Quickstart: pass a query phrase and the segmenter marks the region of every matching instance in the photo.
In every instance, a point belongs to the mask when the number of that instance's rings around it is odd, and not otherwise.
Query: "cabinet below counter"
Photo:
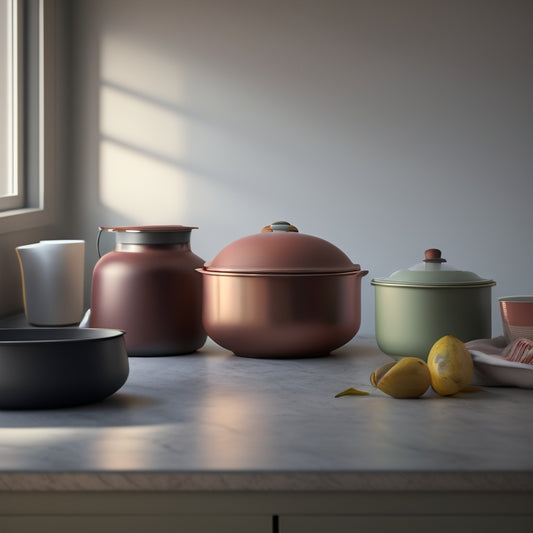
[[[114,492],[75,492],[55,493],[38,492],[0,493],[0,532],[5,533],[93,533],[97,531],[119,533],[167,533],[171,532],[216,533],[326,533],[338,531],[389,533],[407,532],[412,533],[438,533],[482,531],[486,533],[500,533],[506,531],[517,533],[530,533],[533,522],[533,514],[530,509],[531,494],[522,493],[506,494],[463,492],[356,492],[336,491],[244,492],[236,491],[216,492],[153,491]]]
[[[369,385],[370,373],[390,359],[379,351],[373,338],[358,337],[326,358],[279,360],[239,358],[209,341],[198,353],[183,356],[130,358],[130,375],[124,387],[103,402],[68,409],[0,412],[0,532],[41,530],[68,531],[83,518],[76,531],[186,531],[307,532],[365,528],[377,531],[415,531],[471,530],[475,525],[491,532],[513,523],[509,531],[532,531],[533,519],[530,502],[533,495],[533,433],[532,390],[494,387],[444,398],[430,391],[417,400],[395,400]],[[368,396],[333,397],[350,386],[371,392]]]

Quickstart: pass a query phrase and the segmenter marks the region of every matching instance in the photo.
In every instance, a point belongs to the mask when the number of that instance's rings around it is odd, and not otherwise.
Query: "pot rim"
[[[240,277],[277,277],[275,278],[284,277],[290,278],[297,277],[319,277],[342,276],[349,276],[362,277],[368,274],[367,270],[342,271],[322,272],[318,271],[298,272],[289,272],[285,271],[275,272],[270,271],[260,272],[246,272],[213,270],[209,270],[204,267],[195,269],[198,272],[205,275]]]
[[[0,348],[4,346],[32,345],[41,344],[91,343],[111,340],[125,336],[125,331],[113,328],[85,328],[51,327],[29,328],[3,328],[0,333]]]
[[[519,303],[525,304],[529,304],[533,303],[533,295],[515,295],[511,296],[507,296],[499,297],[498,300],[500,302],[507,302],[515,304]]]
[[[483,280],[477,283],[471,281],[447,283],[444,282],[440,283],[430,283],[422,284],[424,283],[395,282],[385,278],[376,278],[371,280],[371,285],[376,286],[384,286],[408,288],[435,288],[439,289],[462,288],[472,288],[491,287],[496,285],[496,282],[492,280]]]

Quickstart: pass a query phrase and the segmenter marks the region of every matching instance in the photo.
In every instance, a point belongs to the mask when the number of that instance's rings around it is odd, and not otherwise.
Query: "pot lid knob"
[[[424,262],[429,263],[442,263],[446,262],[446,259],[442,258],[441,255],[442,254],[441,250],[434,248],[426,250],[425,251],[425,257]]]
[[[262,228],[261,232],[298,232],[298,229],[296,227],[285,221],[276,221],[271,224],[266,226]]]

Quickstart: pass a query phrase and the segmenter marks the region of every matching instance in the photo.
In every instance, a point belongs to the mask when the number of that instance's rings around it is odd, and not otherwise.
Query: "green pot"
[[[426,251],[426,258],[423,262],[406,269],[396,271],[388,277],[372,279],[371,283],[375,288],[375,330],[378,346],[383,352],[396,359],[408,356],[415,356],[426,360],[432,345],[441,337],[450,334],[465,342],[475,339],[491,337],[492,326],[491,311],[491,287],[497,284],[492,280],[483,278],[471,272],[457,269],[445,264],[446,260],[441,258],[440,250],[432,249]]]

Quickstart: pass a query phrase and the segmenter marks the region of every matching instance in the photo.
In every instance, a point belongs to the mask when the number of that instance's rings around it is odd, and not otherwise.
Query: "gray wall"
[[[70,28],[66,50],[69,69],[64,83],[71,89],[63,102],[70,110],[69,134],[64,140],[71,203],[72,235],[93,242],[98,225],[143,224],[184,224],[200,226],[191,240],[195,252],[208,260],[233,239],[255,232],[275,219],[288,219],[301,230],[334,242],[371,273],[364,279],[362,333],[373,333],[373,291],[369,280],[421,261],[425,248],[440,247],[449,263],[494,279],[494,335],[501,332],[496,296],[532,293],[533,240],[531,235],[533,108],[533,2],[513,0],[256,0],[90,0],[65,2]],[[95,266],[96,252],[88,246],[88,270]]]

